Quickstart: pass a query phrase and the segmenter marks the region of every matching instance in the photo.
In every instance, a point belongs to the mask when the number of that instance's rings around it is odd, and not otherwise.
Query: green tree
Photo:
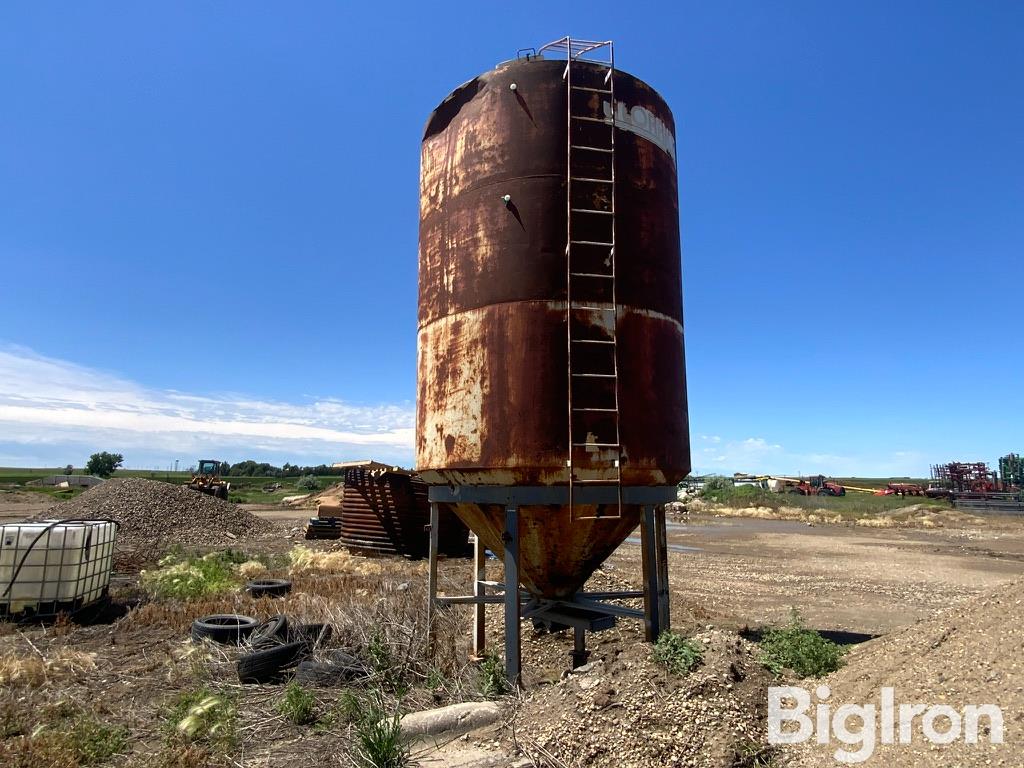
[[[114,454],[105,452],[95,453],[91,455],[85,467],[86,474],[94,475],[105,478],[109,478],[123,463],[123,456],[120,454]]]

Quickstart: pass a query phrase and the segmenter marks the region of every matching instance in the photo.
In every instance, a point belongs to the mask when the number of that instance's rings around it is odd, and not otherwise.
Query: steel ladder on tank
[[[614,48],[612,41],[585,41],[565,37],[538,49],[566,54],[565,79],[567,99],[567,241],[565,250],[567,269],[568,438],[568,480],[571,519],[618,518],[622,516],[622,488],[618,366],[616,271],[616,229]],[[578,486],[605,486],[614,488],[617,505],[595,505],[591,513],[576,509],[575,492]]]

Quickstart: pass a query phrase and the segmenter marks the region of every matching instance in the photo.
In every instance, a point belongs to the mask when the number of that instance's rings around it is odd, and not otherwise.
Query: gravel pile
[[[1019,768],[1024,761],[1024,580],[1006,585],[994,593],[977,598],[898,631],[863,644],[851,651],[843,668],[821,681],[830,686],[833,709],[843,704],[874,704],[878,710],[882,687],[894,688],[894,704],[913,703],[950,706],[959,713],[968,705],[995,704],[1002,709],[1004,721],[1004,744],[991,744],[985,730],[986,720],[982,720],[981,743],[971,746],[958,739],[947,745],[935,745],[924,739],[920,716],[914,720],[911,744],[878,745],[869,759],[860,764],[872,768],[911,768],[939,766],[975,766]],[[803,768],[826,768],[837,764],[832,756],[837,744],[823,746],[805,745],[791,765]],[[945,732],[950,722],[942,717],[934,728]]]
[[[595,654],[596,658],[558,682],[528,692],[519,711],[516,726],[519,740],[527,742],[526,752],[544,750],[573,768],[587,766],[614,768],[659,768],[670,766],[697,768],[732,768],[736,766],[769,765],[767,754],[758,762],[764,731],[764,710],[769,677],[758,662],[756,647],[733,633],[710,629],[692,636],[703,649],[704,663],[682,678],[671,674],[651,659],[651,646],[632,638],[613,651]]]
[[[281,533],[277,526],[230,503],[180,486],[146,479],[128,478],[109,480],[72,500],[51,507],[41,517],[62,519],[79,518],[88,519],[109,518],[122,523],[117,536],[119,545],[128,547],[185,545],[190,546],[214,546],[229,545],[238,541],[267,538]]]

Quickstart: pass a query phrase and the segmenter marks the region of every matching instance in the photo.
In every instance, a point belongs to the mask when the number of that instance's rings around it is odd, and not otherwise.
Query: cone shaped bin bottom
[[[575,519],[566,505],[527,505],[518,507],[520,583],[534,596],[550,599],[568,599],[580,589],[597,567],[609,557],[640,523],[642,509],[634,505],[624,505],[620,517],[617,506],[605,508],[607,516],[598,518],[582,517],[579,507]],[[448,506],[469,526],[491,552],[502,559],[504,548],[505,507],[501,505],[453,504]]]

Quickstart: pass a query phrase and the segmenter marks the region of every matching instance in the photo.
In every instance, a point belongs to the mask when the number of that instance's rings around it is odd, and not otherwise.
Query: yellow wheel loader
[[[230,483],[221,479],[219,474],[221,462],[216,460],[199,460],[197,470],[193,475],[188,485],[190,489],[225,500],[229,498]]]

